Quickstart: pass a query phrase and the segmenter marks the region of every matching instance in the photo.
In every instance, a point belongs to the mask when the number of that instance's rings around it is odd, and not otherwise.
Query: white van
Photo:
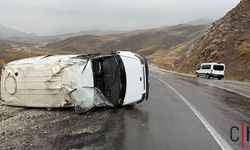
[[[65,107],[72,106],[79,107],[86,111],[94,107],[103,106],[119,106],[128,105],[141,102],[148,98],[148,64],[146,59],[140,55],[127,51],[118,51],[118,52],[105,55],[96,54],[80,55],[53,55],[36,57],[14,61],[9,63],[3,67],[1,78],[1,102],[7,105],[33,107],[45,107],[49,108],[54,107]]]
[[[223,77],[224,79],[225,64],[219,63],[221,64],[217,63],[201,63],[203,64],[199,65],[196,71],[196,76],[199,77],[201,75],[207,76],[205,77],[208,78],[208,79],[212,77],[215,78],[215,77],[219,79],[220,81]]]

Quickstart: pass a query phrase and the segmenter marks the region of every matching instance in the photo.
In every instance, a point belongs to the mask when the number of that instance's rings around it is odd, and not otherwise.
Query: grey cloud
[[[148,28],[181,23],[203,18],[210,19],[216,19],[223,16],[228,11],[238,4],[240,0],[52,0],[7,0],[9,1],[0,0],[0,24],[2,24],[26,32],[34,32],[40,34],[45,34],[59,32],[65,32],[96,29],[104,29],[127,30],[143,28]]]

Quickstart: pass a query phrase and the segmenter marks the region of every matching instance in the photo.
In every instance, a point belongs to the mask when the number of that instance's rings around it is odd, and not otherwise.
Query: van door
[[[224,69],[225,69],[224,65],[221,65],[217,64],[219,65],[214,65],[213,68],[213,74],[218,75],[224,75]]]
[[[205,74],[210,73],[211,67],[211,65],[207,65],[205,64],[201,66],[200,74],[201,72],[201,74]]]

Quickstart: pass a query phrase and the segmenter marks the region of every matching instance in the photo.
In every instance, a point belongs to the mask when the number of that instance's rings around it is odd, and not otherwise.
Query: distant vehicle
[[[201,63],[203,64],[199,65],[196,71],[196,76],[199,77],[201,75],[207,76],[205,77],[208,78],[208,79],[212,77],[214,78],[218,78],[220,80],[224,78],[225,64],[219,63],[221,64],[217,63]]]
[[[1,95],[2,103],[7,105],[31,107],[45,107],[49,108],[54,107],[63,107],[74,106],[83,110],[86,111],[94,107],[103,106],[113,106],[113,107],[133,104],[141,102],[148,98],[148,65],[147,61],[143,56],[127,51],[118,51],[118,52],[105,55],[98,54],[78,55],[57,55],[53,56],[49,55],[24,59],[11,62],[2,68],[1,83]]]

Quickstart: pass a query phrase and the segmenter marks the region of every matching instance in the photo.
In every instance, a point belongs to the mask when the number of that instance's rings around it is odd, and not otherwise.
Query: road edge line
[[[216,85],[211,84],[209,83],[203,82],[201,81],[200,83],[214,87],[224,90],[237,94],[243,96],[247,98],[250,98],[250,96],[242,93],[236,92],[238,91],[233,90],[223,87]],[[169,71],[162,69],[157,68],[157,70],[162,72],[175,74],[183,76],[191,77],[195,78],[195,76],[184,74],[175,72]],[[228,82],[227,80],[226,82]]]
[[[192,74],[182,73],[174,71],[164,69],[156,67],[155,69],[157,69],[157,70],[169,73],[171,73],[184,76],[190,77],[194,77],[195,79],[196,76]],[[250,86],[250,82],[246,81],[242,81],[232,80],[224,80],[224,82],[234,84],[241,85]]]
[[[199,112],[189,101],[174,88],[168,84],[168,83],[163,80],[156,77],[152,75],[150,75],[154,78],[162,82],[163,83],[178,95],[188,106],[199,119],[207,129],[214,138],[216,141],[220,146],[223,150],[233,150],[233,149],[221,136],[212,126]]]

